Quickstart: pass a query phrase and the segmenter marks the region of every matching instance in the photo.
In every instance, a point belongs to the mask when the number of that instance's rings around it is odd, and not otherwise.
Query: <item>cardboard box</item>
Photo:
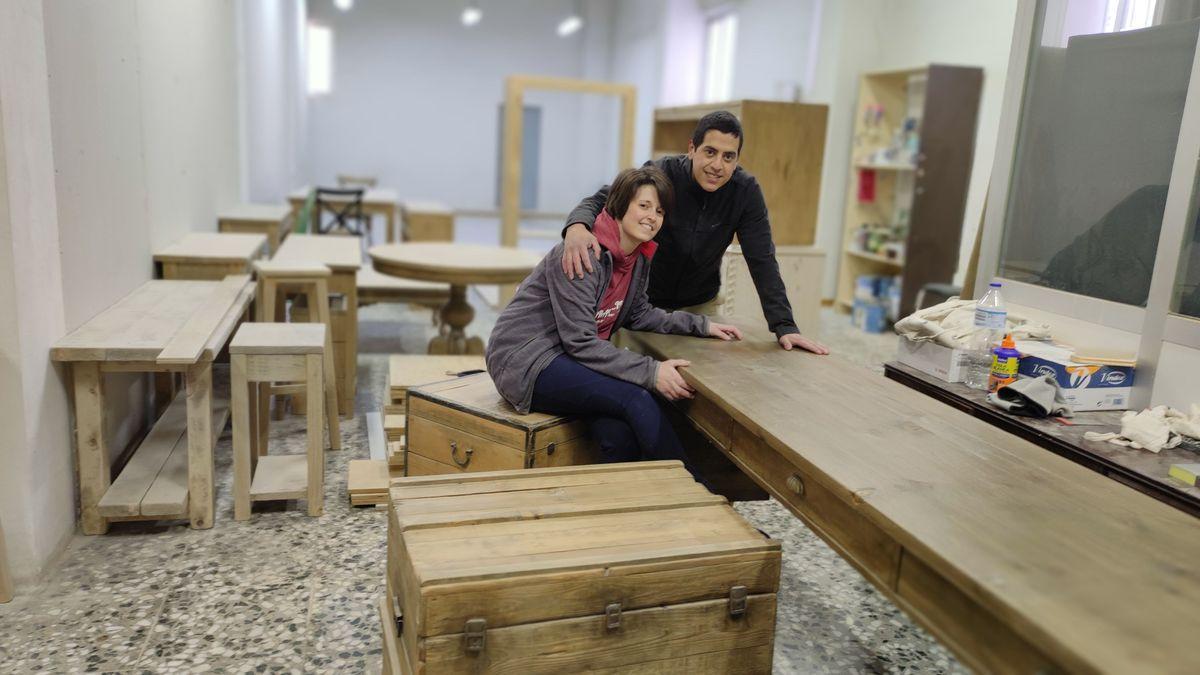
[[[887,329],[886,309],[876,301],[867,301],[855,299],[852,308],[851,324],[869,333],[882,333]]]
[[[905,337],[900,337],[897,352],[897,361],[948,382],[965,382],[968,365],[966,350],[948,348],[931,341],[912,341]]]
[[[1051,373],[1062,389],[1066,399],[1076,411],[1127,410],[1134,380],[1134,367],[1126,367],[1075,363],[1070,360],[1071,350],[1048,343],[1032,341],[1017,341],[1017,348],[1022,354],[1019,364],[1018,374],[1028,377],[1039,377]]]

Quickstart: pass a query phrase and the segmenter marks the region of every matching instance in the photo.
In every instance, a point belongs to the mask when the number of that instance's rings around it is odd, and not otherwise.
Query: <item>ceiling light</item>
[[[472,3],[467,6],[463,11],[461,15],[461,21],[464,26],[469,27],[473,26],[480,22],[483,14],[481,9],[476,4]]]
[[[354,0],[333,0],[333,4],[334,4],[336,8],[344,12],[348,11],[353,8]]]
[[[557,27],[557,34],[561,37],[566,37],[578,31],[583,25],[583,19],[577,14],[573,14],[563,20]]]

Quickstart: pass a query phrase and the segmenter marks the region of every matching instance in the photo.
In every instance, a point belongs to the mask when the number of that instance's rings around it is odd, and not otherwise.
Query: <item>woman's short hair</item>
[[[607,201],[605,207],[615,219],[620,220],[626,213],[639,188],[644,185],[652,185],[656,191],[664,212],[668,211],[673,203],[673,188],[671,182],[663,171],[654,165],[647,165],[642,167],[626,169],[620,172],[611,184]]]

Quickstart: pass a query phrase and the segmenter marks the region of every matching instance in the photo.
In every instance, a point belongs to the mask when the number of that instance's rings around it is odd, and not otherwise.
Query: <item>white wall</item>
[[[417,1],[358,0],[350,12],[340,12],[326,1],[308,3],[309,21],[332,27],[334,47],[333,93],[309,99],[307,130],[309,179],[324,184],[332,183],[337,173],[378,175],[381,185],[397,187],[402,197],[439,200],[455,207],[490,208],[496,204],[498,109],[503,99],[505,77],[512,73],[593,78],[608,44],[588,37],[589,32],[605,30],[606,2],[585,3],[586,26],[572,37],[558,38],[554,29],[571,5],[533,0],[485,3],[483,22],[469,29],[460,25],[461,4]],[[526,103],[544,106],[539,209],[565,210],[615,173],[614,134],[602,134],[581,124],[587,108],[580,95],[533,93]],[[604,109],[591,107],[592,120]]]
[[[19,578],[35,576],[74,531],[74,458],[66,371],[48,361],[51,344],[152,276],[151,251],[191,229],[214,230],[217,204],[239,198],[239,184],[234,17],[232,0],[19,1],[0,4],[0,107],[4,196],[0,203],[0,315],[11,318],[0,327],[0,374],[5,397],[0,416],[3,434],[0,506],[11,561]],[[110,376],[106,414],[112,451],[119,451],[143,428],[146,397],[145,377]]]

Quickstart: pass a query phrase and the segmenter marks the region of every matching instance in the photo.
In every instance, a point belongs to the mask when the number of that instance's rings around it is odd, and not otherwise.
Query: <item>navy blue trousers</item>
[[[532,405],[534,411],[552,414],[582,416],[589,419],[591,433],[601,449],[605,462],[625,462],[643,460],[680,460],[698,481],[708,486],[689,461],[680,441],[661,406],[665,404],[643,387],[596,372],[564,354],[555,358],[540,374],[535,383]]]

